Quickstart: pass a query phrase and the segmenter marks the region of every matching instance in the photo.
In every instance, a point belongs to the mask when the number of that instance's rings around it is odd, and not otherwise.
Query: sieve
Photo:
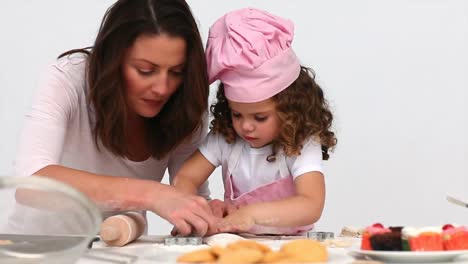
[[[0,177],[0,207],[3,211],[0,215],[0,238],[3,242],[0,246],[0,263],[10,264],[19,263],[45,263],[49,264],[62,263],[75,263],[86,250],[88,245],[96,235],[101,221],[101,216],[98,209],[85,195],[73,188],[63,183],[43,177],[34,176],[26,177]]]

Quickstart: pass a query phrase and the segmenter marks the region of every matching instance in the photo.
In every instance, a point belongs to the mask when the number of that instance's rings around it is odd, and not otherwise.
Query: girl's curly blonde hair
[[[338,143],[334,133],[330,130],[333,120],[333,116],[324,97],[323,92],[319,85],[315,81],[315,74],[311,69],[301,66],[300,74],[296,80],[286,89],[270,98],[276,103],[276,110],[282,126],[278,137],[272,142],[273,146],[273,152],[266,160],[273,161],[278,149],[282,149],[287,156],[300,155],[303,145],[308,138],[313,137],[322,145],[322,156],[325,161],[329,158],[328,151]],[[214,133],[219,133],[224,136],[225,140],[229,143],[235,142],[237,135],[232,125],[231,112],[226,98],[224,92],[224,87],[222,83],[219,86],[217,94],[217,102],[210,106],[210,110],[214,118],[211,122],[210,127]]]

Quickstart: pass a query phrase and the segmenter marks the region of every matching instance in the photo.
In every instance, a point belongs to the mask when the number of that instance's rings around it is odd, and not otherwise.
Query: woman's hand
[[[194,234],[202,236],[212,232],[216,226],[219,220],[212,213],[207,201],[201,197],[183,193],[170,186],[165,186],[166,188],[163,192],[158,195],[155,201],[155,205],[153,211],[174,225],[177,233],[185,236],[187,235]]]
[[[218,223],[222,221],[222,218],[232,213],[237,210],[235,206],[228,202],[225,202],[218,199],[216,199],[209,201],[208,204],[210,208],[213,215],[216,219],[215,221]],[[208,229],[207,233],[204,235],[212,235],[219,232],[218,228],[217,230],[217,225],[213,226],[209,226]],[[171,230],[171,235],[175,236],[180,234],[179,230],[175,227]]]

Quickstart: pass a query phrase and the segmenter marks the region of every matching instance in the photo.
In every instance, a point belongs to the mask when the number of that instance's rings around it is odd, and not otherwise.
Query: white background
[[[248,6],[261,8],[294,21],[296,25],[296,35],[293,45],[303,64],[314,69],[335,114],[335,127],[339,143],[326,168],[327,199],[323,215],[317,226],[318,230],[337,231],[344,225],[365,226],[377,221],[389,225],[437,225],[451,223],[467,224],[468,210],[446,203],[446,193],[468,199],[468,105],[468,1],[457,0],[332,1],[328,0],[276,1],[220,1],[190,0],[189,3],[199,23],[204,41],[212,23],[227,11]],[[47,64],[51,62],[63,51],[92,45],[102,16],[112,0],[45,0],[41,1],[21,0],[5,0],[0,10],[0,134],[0,175],[11,175],[18,136],[22,127],[24,114],[28,112],[38,79]],[[166,234],[170,229],[168,223],[151,214],[150,219],[150,233]],[[218,169],[211,179],[211,188],[215,198],[222,197],[222,185]]]

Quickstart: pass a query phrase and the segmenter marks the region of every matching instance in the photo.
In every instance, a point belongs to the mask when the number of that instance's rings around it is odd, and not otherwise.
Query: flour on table
[[[161,250],[167,251],[171,251],[181,253],[189,252],[192,251],[207,248],[209,248],[209,246],[205,245],[170,245],[168,246],[160,244],[154,244],[154,248],[155,247]]]

